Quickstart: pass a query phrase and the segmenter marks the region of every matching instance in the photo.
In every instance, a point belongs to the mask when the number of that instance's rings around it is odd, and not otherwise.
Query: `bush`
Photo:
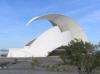
[[[2,57],[6,57],[8,55],[4,54],[1,54]]]
[[[86,72],[88,74],[92,73],[95,68],[99,66],[100,66],[100,51],[96,51],[94,50],[98,48],[96,47],[90,43],[87,42],[83,42],[82,40],[74,39],[76,40],[72,40],[67,46],[63,46],[58,49],[64,49],[63,53],[62,51],[60,57],[65,64],[68,64],[68,61],[70,65],[71,64],[77,67],[77,69],[79,73],[80,74],[83,72]]]
[[[46,68],[49,69],[50,69],[50,65],[47,65]]]
[[[31,63],[29,64],[33,67],[39,66],[38,65],[38,60],[36,59],[32,59]]]
[[[18,62],[18,59],[16,58],[14,58],[14,63],[13,61],[14,64]]]
[[[62,67],[62,71],[67,72],[68,72],[68,69],[64,67]]]
[[[51,68],[52,71],[59,71],[59,67],[57,65],[53,65]]]

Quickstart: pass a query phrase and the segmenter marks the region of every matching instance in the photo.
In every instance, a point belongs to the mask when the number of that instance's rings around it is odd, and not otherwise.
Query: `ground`
[[[51,56],[53,57],[48,57],[44,58],[46,57],[43,57],[39,58],[41,57],[35,58],[0,58],[0,67],[1,71],[0,69],[0,74],[78,74],[77,69],[75,66],[64,65],[64,64],[61,59],[57,56]],[[100,74],[99,71],[98,73],[94,73],[96,74]]]

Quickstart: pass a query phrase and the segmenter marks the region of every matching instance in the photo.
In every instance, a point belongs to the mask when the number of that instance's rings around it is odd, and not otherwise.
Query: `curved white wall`
[[[13,49],[9,51],[8,57],[45,57],[49,54],[47,53],[63,45],[69,44],[67,43],[70,42],[72,39],[70,31],[61,32],[58,26],[57,26],[55,27],[54,27],[48,30],[38,37],[31,45],[32,46],[27,47],[29,46],[22,48],[24,49],[17,50],[13,50]]]
[[[39,56],[47,56],[48,52],[49,52],[59,47],[68,43],[71,39],[71,35],[69,31],[64,32],[64,33],[60,31],[59,27],[54,27],[50,29],[44,33],[39,37],[38,37],[36,41],[35,39],[35,41],[30,47],[29,51],[35,55],[32,55],[36,57],[37,56],[41,57]]]

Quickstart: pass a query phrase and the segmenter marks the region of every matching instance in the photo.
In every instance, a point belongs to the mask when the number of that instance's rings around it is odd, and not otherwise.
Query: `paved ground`
[[[14,60],[14,58],[0,58],[0,63],[3,62],[9,62],[10,64],[7,65],[8,68],[6,69],[2,69],[0,70],[0,74],[78,74],[76,69],[74,68],[76,67],[70,66],[65,66],[59,57],[49,57],[45,58],[18,58],[18,62],[14,64],[12,64],[12,63]],[[57,72],[51,71],[51,67],[49,70],[47,66],[46,68],[42,66],[46,66],[49,65],[51,66],[54,65],[61,66],[59,68],[61,67],[64,66],[70,70],[66,72],[65,71],[61,71]],[[39,67],[36,67],[32,68],[30,64],[30,63],[32,60],[33,59],[37,59],[38,61]],[[100,74],[100,73],[91,73],[94,74]],[[63,68],[60,69],[61,70]],[[84,72],[83,74],[85,74]]]
[[[38,64],[42,66],[49,65],[57,65],[61,63],[62,62],[60,58],[59,60],[59,57],[49,57],[47,58],[18,58],[18,62],[16,64],[12,64],[13,61],[14,63],[14,58],[0,58],[0,62],[9,62],[11,64],[8,64],[8,68],[11,69],[22,69],[24,68],[27,69],[25,68],[30,69],[31,67],[30,62],[32,62],[32,59],[37,59],[38,60]]]
[[[26,70],[0,70],[0,74],[80,74],[76,72],[55,72],[43,71],[38,71]],[[93,74],[100,74],[100,73],[90,73]],[[85,73],[84,73],[82,74],[87,74]]]
[[[0,74],[79,74],[77,73],[72,73],[60,72],[49,72],[41,71],[37,71],[25,70],[12,70],[14,71],[10,70],[0,70]]]

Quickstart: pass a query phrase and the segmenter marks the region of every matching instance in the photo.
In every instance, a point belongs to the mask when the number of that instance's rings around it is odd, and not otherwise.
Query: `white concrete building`
[[[51,22],[54,27],[52,28],[51,28],[45,32],[37,38],[33,40],[29,43],[23,48],[11,48],[10,47],[9,52],[7,57],[45,57],[49,54],[47,53],[50,52],[57,48],[61,46],[66,45],[72,40],[76,38],[88,42],[87,36],[86,35],[82,28],[81,28],[79,24],[78,24],[73,20],[67,16],[62,15],[58,14],[50,14],[42,16],[41,16],[33,18],[33,19],[28,22],[28,25],[34,21],[40,19],[46,19]]]

